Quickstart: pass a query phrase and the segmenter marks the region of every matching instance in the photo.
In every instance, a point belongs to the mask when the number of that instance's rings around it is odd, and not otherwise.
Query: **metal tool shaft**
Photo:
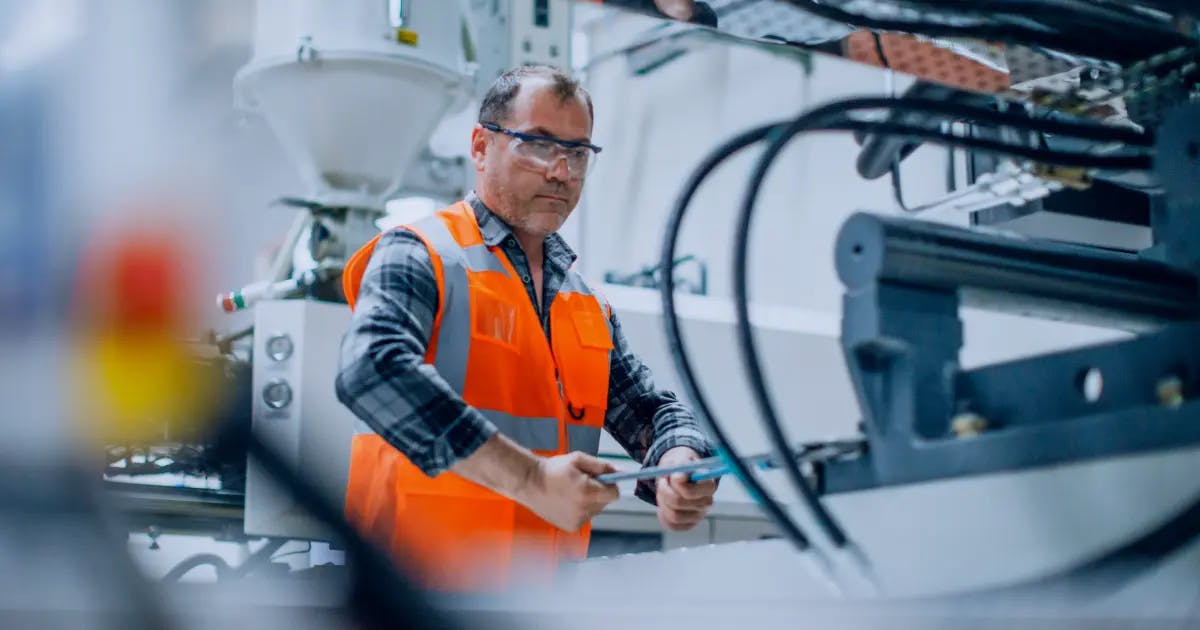
[[[709,457],[682,465],[646,467],[636,470],[603,474],[596,477],[597,481],[608,484],[631,480],[649,479],[668,476],[678,473],[689,473],[689,481],[695,482],[722,477],[730,472],[730,468],[726,465],[721,457]],[[827,443],[807,444],[796,450],[795,455],[798,462],[802,463],[837,457],[856,451],[861,447],[862,441],[836,441]],[[764,453],[742,458],[746,464],[764,470],[768,470],[778,467],[772,454]]]

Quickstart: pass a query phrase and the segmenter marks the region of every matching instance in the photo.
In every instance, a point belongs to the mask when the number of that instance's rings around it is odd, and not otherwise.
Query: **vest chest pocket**
[[[471,294],[471,338],[491,343],[515,352],[519,352],[518,341],[518,316],[517,307],[489,289],[476,286]]]
[[[560,318],[560,327],[568,328],[565,334],[555,336],[559,342],[556,353],[563,371],[564,386],[570,402],[575,408],[586,407],[603,409],[607,406],[609,377],[610,354],[614,346],[602,312],[598,310],[577,308],[571,310],[569,317]]]
[[[609,351],[614,348],[603,313],[597,312],[578,310],[572,313],[572,319],[579,343],[583,348],[591,348]]]

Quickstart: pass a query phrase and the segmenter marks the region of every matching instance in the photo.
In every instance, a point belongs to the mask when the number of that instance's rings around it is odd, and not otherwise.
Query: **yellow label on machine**
[[[419,37],[417,32],[411,29],[397,28],[395,31],[395,40],[399,43],[411,46],[417,46]]]

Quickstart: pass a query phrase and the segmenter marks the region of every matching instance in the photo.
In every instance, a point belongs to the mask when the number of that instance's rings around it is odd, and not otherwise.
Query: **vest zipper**
[[[542,319],[539,307],[531,301],[529,305],[534,311],[538,321],[542,328],[542,336],[551,357],[560,403],[560,407],[558,416],[560,451],[567,453],[569,446],[566,428],[566,421],[568,404],[557,358],[551,338],[546,332],[545,324]],[[546,321],[550,321],[552,305],[546,312]]]
[[[564,387],[560,376],[560,372],[553,347],[548,338],[547,343],[552,359],[554,366],[555,376],[560,402],[559,418],[558,421],[559,426],[560,450],[564,452],[568,452],[569,447],[566,428],[567,404]]]
[[[551,339],[546,330],[546,323],[551,321],[552,304],[546,307],[545,322],[542,317],[543,305],[539,305],[536,300],[537,292],[534,290],[534,299],[527,301],[528,305],[534,312],[536,320],[542,328],[542,337],[546,344],[551,357],[560,403],[558,418],[560,451],[566,453],[569,446],[566,428],[566,417],[570,415],[568,411],[568,405],[557,359]],[[516,272],[515,266],[509,258],[507,253],[500,248],[502,256],[500,256],[508,266],[514,278],[520,281],[520,274]]]

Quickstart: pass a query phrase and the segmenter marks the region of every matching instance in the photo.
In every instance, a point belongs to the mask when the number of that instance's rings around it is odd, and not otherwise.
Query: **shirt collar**
[[[508,224],[488,208],[473,191],[467,195],[466,200],[473,210],[481,231],[484,242],[487,246],[498,246],[508,237],[512,235],[512,231]],[[544,245],[545,250],[544,255],[547,260],[558,261],[565,261],[565,266],[569,267],[577,258],[576,254],[559,234],[553,233],[546,238]]]

